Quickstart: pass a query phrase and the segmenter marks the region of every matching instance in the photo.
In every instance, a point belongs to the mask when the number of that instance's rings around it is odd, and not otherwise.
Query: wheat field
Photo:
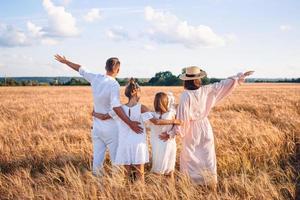
[[[107,175],[101,179],[93,176],[91,172],[92,154],[92,146],[90,132],[92,121],[91,112],[93,107],[92,102],[91,89],[87,87],[0,87],[0,199],[295,199],[299,199],[300,159],[299,137],[300,131],[300,85],[292,84],[245,84],[234,91],[232,95],[215,107],[209,116],[215,133],[218,173],[218,191],[214,193],[203,187],[192,185],[189,179],[176,172],[176,184],[163,177],[158,177],[149,173],[150,163],[146,167],[146,185],[124,183],[121,177],[111,177],[109,159],[106,160]],[[182,87],[143,87],[141,102],[151,108],[154,95],[157,91],[172,91],[178,100]],[[177,138],[179,151],[180,151],[180,138]],[[177,170],[179,165],[178,160],[176,164]],[[122,97],[123,103],[126,98]]]

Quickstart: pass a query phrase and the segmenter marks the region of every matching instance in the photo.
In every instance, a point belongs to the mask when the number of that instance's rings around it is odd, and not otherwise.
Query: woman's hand
[[[166,132],[164,132],[159,135],[160,140],[163,140],[165,143],[170,137],[170,135]]]
[[[64,57],[66,56],[61,56],[57,54],[54,56],[56,60],[64,64],[67,64],[69,61]]]
[[[247,76],[248,76],[252,75],[254,72],[255,71],[248,71],[244,73],[245,78]]]

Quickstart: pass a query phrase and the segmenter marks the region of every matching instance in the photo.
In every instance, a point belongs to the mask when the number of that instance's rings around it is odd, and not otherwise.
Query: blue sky
[[[71,60],[81,64],[93,72],[104,73],[104,64],[107,58],[114,56],[119,57],[122,63],[120,77],[152,77],[157,71],[169,70],[178,75],[183,67],[193,65],[199,66],[207,72],[209,77],[226,77],[241,71],[252,69],[256,71],[254,77],[300,77],[300,0],[222,0],[174,1],[168,0],[152,1],[134,0],[136,1],[68,0],[0,0],[0,76],[73,76],[78,74],[53,60],[53,55],[57,53],[62,54]]]

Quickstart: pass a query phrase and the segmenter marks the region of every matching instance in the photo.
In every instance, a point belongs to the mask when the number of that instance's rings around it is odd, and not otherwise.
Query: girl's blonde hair
[[[163,113],[169,112],[168,111],[168,96],[167,94],[163,92],[160,92],[155,95],[154,103],[154,107],[155,111],[162,114]]]

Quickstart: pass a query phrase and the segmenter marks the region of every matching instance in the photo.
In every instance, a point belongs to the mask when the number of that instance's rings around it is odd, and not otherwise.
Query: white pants
[[[118,143],[118,128],[116,123],[114,120],[100,121],[97,119],[95,119],[93,125],[92,133],[93,151],[93,173],[94,175],[98,175],[102,173],[103,163],[104,162],[106,149],[110,150],[109,151],[110,158],[113,165],[115,162],[115,160]]]

